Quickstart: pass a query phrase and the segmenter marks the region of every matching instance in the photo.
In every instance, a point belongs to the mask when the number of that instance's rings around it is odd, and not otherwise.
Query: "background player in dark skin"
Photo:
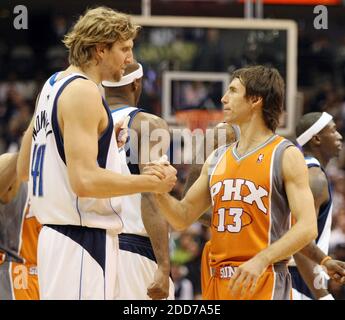
[[[163,299],[168,297],[169,293],[169,275],[170,271],[169,242],[168,233],[169,225],[162,215],[159,214],[158,209],[152,200],[152,195],[149,193],[142,193],[141,204],[141,209],[142,219],[146,230],[150,238],[157,262],[158,268],[155,273],[153,283],[148,287],[147,294],[151,299]],[[170,143],[169,129],[166,122],[159,117],[145,112],[140,112],[135,116],[130,128],[136,132],[136,137],[131,136],[130,143],[131,152],[137,152],[139,161],[139,169],[142,170],[144,162],[148,159],[152,161],[157,160],[167,151]],[[127,106],[136,107],[138,103],[142,90],[142,78],[134,80],[132,83],[119,87],[104,87],[106,99],[111,110],[115,110]],[[150,134],[157,129],[165,131],[166,141],[157,142],[150,139]],[[138,63],[134,62],[127,66],[125,71],[124,76],[131,73],[139,68]],[[141,127],[142,123],[146,123],[149,127],[148,136],[142,133]],[[162,146],[159,153],[155,155],[152,151],[156,144],[161,142]],[[141,145],[149,147],[141,149]]]
[[[342,137],[338,131],[332,119],[319,133],[313,136],[311,140],[303,146],[303,152],[305,156],[311,156],[317,159],[324,169],[332,158],[339,156],[342,144]],[[329,294],[326,288],[315,288],[314,281],[316,275],[314,272],[316,263],[322,261],[327,255],[313,242],[300,252],[295,254],[294,258],[299,271],[315,298],[319,299]],[[326,176],[320,167],[312,167],[308,169],[309,173],[309,184],[313,194],[315,207],[317,216],[319,216],[320,208],[329,201],[330,197],[328,189],[328,181]],[[341,283],[345,283],[345,263],[341,261],[330,259],[324,263],[328,273],[331,278]],[[296,136],[299,136],[309,128],[321,117],[322,113],[308,113],[302,117],[296,127]],[[310,258],[309,260],[306,255]]]

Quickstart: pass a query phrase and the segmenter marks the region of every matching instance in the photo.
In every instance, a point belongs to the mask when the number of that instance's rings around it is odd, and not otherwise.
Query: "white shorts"
[[[39,235],[38,246],[38,273],[40,294],[41,300],[58,299],[74,300],[95,299],[115,299],[118,293],[118,284],[116,281],[116,277],[118,258],[118,237],[113,235],[111,236],[106,230],[76,226],[58,225],[44,225]]]
[[[292,300],[313,300],[313,299],[306,295],[300,292],[294,288],[292,288]]]
[[[152,300],[147,294],[147,289],[154,280],[154,274],[157,269],[157,264],[155,260],[152,247],[149,238],[141,236],[129,234],[119,234],[119,240],[120,244],[118,269],[119,283],[119,294],[118,298],[124,300]],[[170,277],[169,279],[169,293],[168,300],[174,300],[174,285]]]

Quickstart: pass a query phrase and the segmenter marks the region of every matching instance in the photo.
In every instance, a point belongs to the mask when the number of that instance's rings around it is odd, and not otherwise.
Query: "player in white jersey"
[[[111,198],[139,192],[155,192],[170,191],[176,180],[176,171],[171,167],[156,167],[154,177],[151,166],[146,168],[143,175],[122,176],[113,123],[109,108],[100,95],[98,84],[103,80],[119,81],[126,66],[131,62],[133,42],[139,27],[132,23],[129,16],[101,6],[87,11],[76,23],[65,37],[64,42],[69,51],[70,66],[65,70],[55,74],[47,80],[38,98],[32,123],[23,138],[23,142],[18,161],[18,172],[23,179],[29,177],[29,193],[33,209],[40,223],[44,225],[40,234],[38,244],[38,266],[40,294],[41,299],[112,299],[116,297],[117,284],[116,280],[118,241],[117,234],[122,230],[122,222],[119,213],[121,209],[121,198]],[[30,161],[25,161],[30,154]]]
[[[122,217],[124,225],[123,232],[119,236],[119,299],[136,300],[174,298],[174,286],[172,281],[169,277],[170,270],[168,230],[168,222],[159,214],[151,195],[147,193],[140,194],[136,194],[122,197],[122,204],[123,212]],[[142,91],[142,84],[143,70],[140,64],[134,62],[126,67],[126,71],[120,82],[102,81],[105,92],[105,96],[111,110],[114,123],[117,123],[128,115],[129,119],[128,127],[130,131],[128,143],[125,148],[120,148],[121,165],[123,174],[139,174],[142,169],[141,161],[146,155],[150,157],[149,161],[156,160],[166,153],[170,142],[168,127],[164,120],[154,115],[147,113],[142,109],[136,108]],[[149,134],[158,129],[163,130],[167,137],[162,143],[158,153],[151,152],[158,142],[150,140]],[[148,135],[142,132],[147,128]],[[144,145],[148,148],[139,148]]]
[[[293,290],[293,300],[328,299],[333,299],[327,290],[327,275],[315,262],[325,266],[329,275],[340,282],[344,282],[345,278],[345,263],[340,261],[335,260],[327,256],[331,231],[332,209],[332,197],[330,185],[326,173],[324,169],[327,165],[330,159],[338,156],[342,145],[342,137],[337,130],[331,115],[327,113],[314,112],[306,114],[299,120],[296,129],[297,141],[302,148],[305,156],[305,160],[309,170],[309,183],[313,194],[317,217],[318,235],[315,241],[302,250],[302,252],[294,255],[294,259],[298,269],[293,264],[288,268],[292,276]],[[307,254],[314,262],[304,256],[302,253]]]

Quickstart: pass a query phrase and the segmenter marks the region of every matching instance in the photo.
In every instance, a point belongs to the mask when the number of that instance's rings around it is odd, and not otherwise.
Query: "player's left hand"
[[[328,275],[329,275],[331,279],[335,280],[337,283],[341,284],[345,284],[345,262],[333,259],[329,259],[331,260],[327,260],[324,264],[325,267]]]
[[[248,261],[239,266],[230,280],[229,287],[233,294],[237,294],[240,289],[241,291],[240,293],[242,297],[246,294],[253,294],[255,290],[258,281],[260,277],[264,272],[267,268],[268,264],[266,259],[264,257],[257,255]]]
[[[120,148],[124,146],[127,140],[128,136],[128,125],[130,118],[131,117],[127,116],[119,121],[114,125],[114,130],[117,142],[118,148]]]
[[[166,299],[168,297],[169,293],[169,273],[164,272],[161,268],[158,268],[155,273],[153,282],[150,285],[147,290],[147,294],[151,299],[156,300]]]

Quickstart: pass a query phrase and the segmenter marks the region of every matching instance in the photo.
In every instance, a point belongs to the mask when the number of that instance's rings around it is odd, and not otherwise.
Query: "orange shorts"
[[[210,241],[209,241],[205,243],[202,255],[201,262],[201,285],[202,295],[203,295],[205,291],[211,277],[211,272],[209,263],[209,259],[210,245],[211,245]]]
[[[12,269],[11,267],[13,289],[14,295],[16,300],[39,300],[39,290],[38,281],[37,268],[38,267],[24,264],[20,264],[12,262]]]
[[[229,280],[236,270],[236,267],[228,265],[216,268],[211,268],[212,272],[207,285],[203,291],[202,298],[206,300],[290,300],[291,296],[291,277],[285,265],[282,265],[275,267],[275,272],[270,266],[259,279],[254,293],[246,292],[243,297],[240,294],[240,290],[234,295],[229,289]]]

